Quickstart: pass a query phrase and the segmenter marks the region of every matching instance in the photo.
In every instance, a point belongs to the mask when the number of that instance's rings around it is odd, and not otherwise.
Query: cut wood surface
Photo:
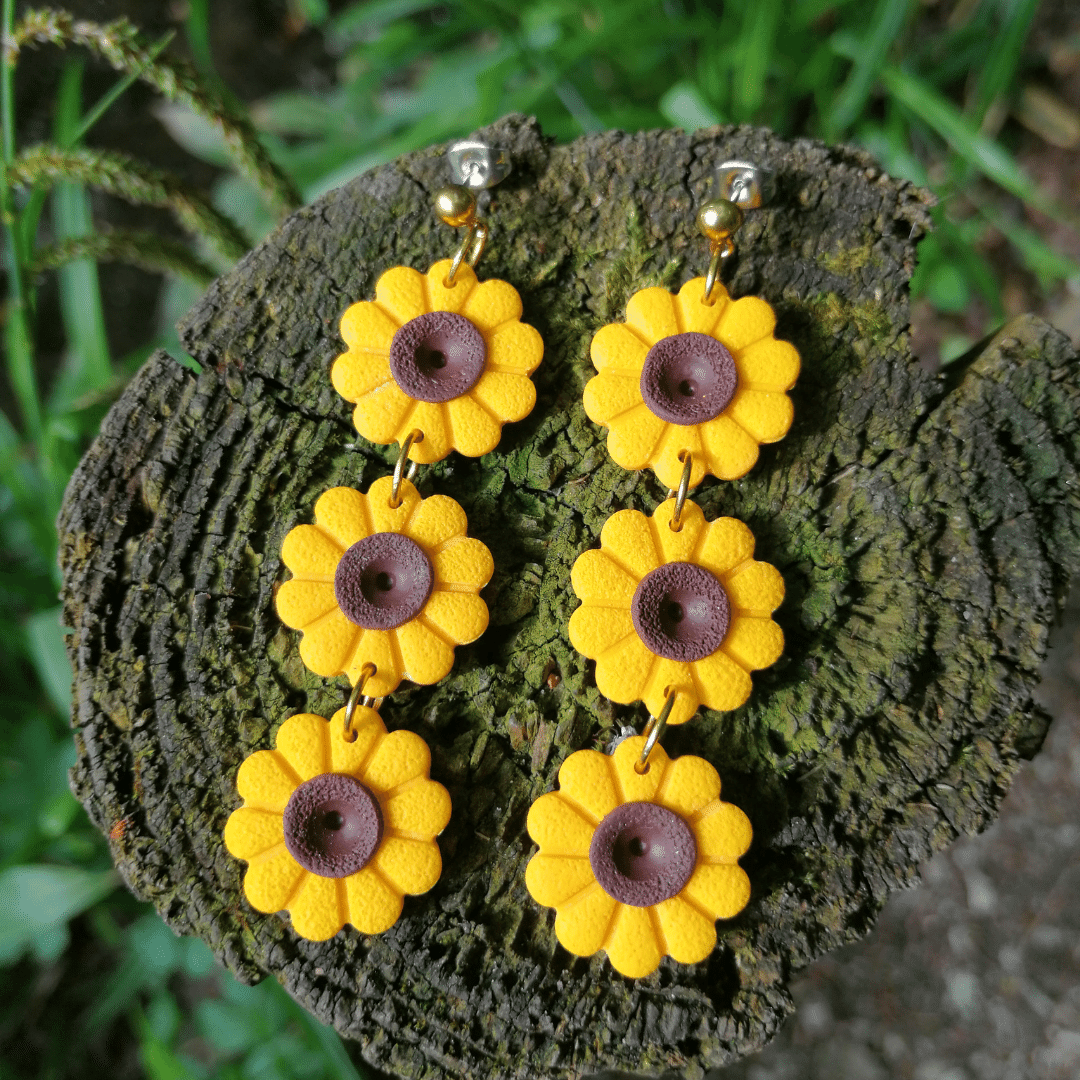
[[[348,929],[323,944],[298,939],[283,916],[256,914],[240,891],[244,867],[221,844],[239,765],[298,710],[329,715],[344,702],[348,684],[311,675],[274,609],[282,539],[331,485],[367,486],[390,469],[397,450],[364,443],[329,380],[341,313],[394,264],[424,269],[452,251],[456,237],[433,216],[431,195],[447,178],[442,146],[377,168],[300,211],[214,285],[181,325],[200,375],[157,352],[113,408],[70,484],[60,521],[65,606],[75,678],[76,793],[106,835],[123,878],[179,932],[200,935],[241,980],[275,976],[301,1004],[343,1034],[374,1077],[569,1079],[609,1069],[690,1077],[761,1047],[789,1013],[788,979],[813,958],[867,932],[890,891],[912,883],[921,859],[992,819],[1020,759],[1037,751],[1049,720],[1031,699],[1052,621],[1080,555],[1080,366],[1067,338],[1034,317],[1019,317],[938,376],[910,355],[908,289],[917,240],[929,229],[928,194],[887,177],[866,154],[744,127],[593,135],[556,147],[525,117],[508,117],[480,134],[512,152],[514,171],[485,209],[493,234],[478,272],[512,282],[546,344],[534,413],[505,429],[497,452],[420,468],[419,490],[455,497],[495,558],[490,627],[437,686],[400,688],[382,706],[387,727],[415,730],[432,746],[432,772],[454,799],[441,881],[377,938]],[[708,517],[735,515],[754,530],[757,556],[782,570],[788,596],[776,615],[788,642],[781,661],[756,676],[749,704],[729,714],[706,712],[664,737],[669,754],[701,754],[720,770],[724,796],[750,815],[756,840],[743,862],[754,886],[750,906],[719,930],[713,957],[692,967],[665,960],[655,975],[633,982],[614,973],[603,955],[578,960],[556,944],[552,910],[537,907],[525,890],[526,812],[574,749],[608,745],[622,723],[643,724],[641,706],[614,706],[597,695],[591,665],[567,641],[571,565],[617,508],[652,510],[666,494],[651,475],[619,469],[580,404],[596,328],[623,319],[627,297],[648,284],[676,288],[705,269],[708,253],[693,218],[722,159],[746,158],[776,169],[775,201],[748,216],[724,279],[733,296],[761,295],[777,309],[777,332],[802,354],[793,428],[742,481],[706,481],[693,495]]]

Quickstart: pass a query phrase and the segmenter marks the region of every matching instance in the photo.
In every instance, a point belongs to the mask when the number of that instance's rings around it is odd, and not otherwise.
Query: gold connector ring
[[[682,527],[681,519],[688,493],[692,468],[692,451],[684,450],[679,453],[678,457],[684,464],[677,491],[674,511],[668,527],[674,532],[680,532]]]
[[[639,775],[645,773],[648,768],[648,759],[666,728],[678,691],[667,687],[665,703],[658,717],[650,717],[643,732],[646,738],[639,760],[635,764],[635,770]]]
[[[352,720],[358,703],[363,693],[363,689],[367,681],[377,673],[377,666],[373,663],[368,662],[363,665],[359,678],[353,687],[345,709],[344,726],[344,735],[347,742],[355,741],[356,732],[352,730]]]
[[[470,267],[475,267],[485,248],[488,236],[488,228],[485,222],[479,221],[473,221],[469,226],[464,239],[456,252],[450,269],[444,284],[449,288],[454,287],[456,275],[463,261],[467,262]]]
[[[400,490],[403,477],[410,481],[414,478],[417,468],[417,462],[411,462],[406,474],[405,469],[405,464],[412,446],[423,441],[423,432],[418,429],[413,429],[406,437],[401,446],[394,470],[391,495],[389,505],[391,509],[396,509],[401,505]]]

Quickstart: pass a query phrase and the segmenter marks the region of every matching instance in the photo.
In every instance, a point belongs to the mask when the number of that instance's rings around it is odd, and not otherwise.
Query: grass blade
[[[1021,62],[1023,49],[1040,0],[1019,0],[1015,5],[1011,5],[1005,22],[986,52],[986,61],[979,71],[975,88],[967,113],[977,127],[981,127],[987,112],[995,100],[1006,94],[1014,80]]]

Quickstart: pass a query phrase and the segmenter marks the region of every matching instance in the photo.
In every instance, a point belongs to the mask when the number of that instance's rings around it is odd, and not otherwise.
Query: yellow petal
[[[636,769],[645,741],[644,736],[632,736],[619,744],[611,756],[616,783],[619,789],[621,802],[644,801],[654,801],[656,793],[660,787],[670,761],[662,746],[658,744],[652,749],[646,772],[639,774]]]
[[[602,529],[600,537],[601,547],[640,579],[659,565],[658,552],[649,519],[638,510],[626,509],[617,512],[607,519]]]
[[[289,903],[307,872],[292,857],[283,844],[252,860],[244,877],[243,885],[244,893],[252,907],[261,912],[270,913],[282,910]]]
[[[347,918],[343,885],[339,879],[323,877],[308,872],[295,897],[290,901],[288,908],[295,933],[308,940],[323,941],[332,937],[342,929]]]
[[[417,840],[430,841],[447,826],[451,815],[451,802],[449,794],[441,784],[430,780],[418,780],[382,804],[385,827],[397,834]]]
[[[767,616],[782,603],[785,591],[783,578],[775,567],[768,563],[751,560],[723,578],[723,584],[733,608],[741,614]]]
[[[604,371],[590,379],[585,387],[583,395],[583,404],[586,414],[593,422],[608,425],[616,418],[643,402],[639,375],[629,375],[608,371]]]
[[[726,305],[712,334],[730,351],[734,352],[771,335],[775,327],[775,314],[769,304],[757,297],[745,297]]]
[[[340,333],[350,349],[383,353],[388,355],[394,334],[400,326],[373,302],[363,301],[353,304],[347,308],[340,321]]]
[[[424,894],[436,884],[441,874],[442,864],[439,846],[433,841],[420,841],[393,836],[384,839],[373,860],[373,864],[398,892],[411,895]]]
[[[361,635],[361,629],[349,621],[336,606],[329,614],[306,627],[299,648],[301,659],[311,672],[324,677],[332,677],[344,672],[346,664],[352,656]]]
[[[376,674],[370,677],[365,684],[365,695],[375,697],[382,696],[396,689],[404,675],[399,653],[395,649],[392,636],[395,631],[364,630],[343,667],[343,671],[354,686],[361,675],[366,664],[375,664]]]
[[[629,978],[640,978],[650,974],[658,967],[663,955],[655,933],[649,909],[620,904],[605,948],[612,967],[621,974]]]
[[[501,424],[468,394],[447,401],[445,406],[449,431],[448,443],[464,456],[479,457],[490,452],[498,445],[501,434]]]
[[[312,525],[302,524],[290,530],[282,544],[282,560],[289,569],[303,578],[332,581],[343,552],[339,544],[322,530]]]
[[[478,590],[487,584],[493,573],[494,565],[490,550],[480,540],[459,536],[432,556],[436,588],[447,585]],[[414,526],[410,522],[409,535],[414,535]]]
[[[711,473],[723,480],[736,479],[746,474],[757,461],[759,454],[758,444],[748,433],[724,413],[699,427],[705,454]]]
[[[607,324],[599,329],[592,339],[590,354],[593,363],[598,371],[624,374],[639,380],[650,346],[624,324]]]
[[[749,697],[752,687],[750,675],[724,652],[722,646],[711,655],[691,665],[702,703],[707,707],[723,711],[735,709],[744,704]]]
[[[647,466],[668,424],[652,413],[643,402],[611,421],[607,442],[608,451],[615,462],[623,468],[631,470],[642,469]]]
[[[490,331],[507,322],[520,319],[522,312],[522,303],[517,290],[507,282],[499,279],[489,279],[479,284],[469,295],[466,302],[460,310],[460,314],[469,320],[482,331]]]
[[[416,508],[403,529],[404,533],[426,549],[432,549],[455,537],[464,537],[467,529],[467,518],[461,506],[453,499],[445,495],[435,494],[424,499]]]
[[[655,908],[666,953],[679,963],[695,964],[705,960],[715,948],[717,936],[714,922],[703,915],[678,895],[658,904]]]
[[[658,658],[647,649],[636,632],[606,650],[597,660],[595,676],[597,687],[601,694],[616,702],[625,704],[639,699],[654,665]]]
[[[691,668],[689,664],[660,657],[651,670],[649,678],[641,694],[641,698],[653,716],[659,716],[670,692],[675,692],[676,697],[667,722],[672,725],[683,723],[694,716],[699,706],[699,694],[691,676]]]
[[[728,406],[726,414],[760,443],[771,443],[783,438],[790,428],[794,414],[793,405],[790,398],[782,392],[769,392],[740,387]]]
[[[699,864],[684,888],[683,894],[706,910],[716,918],[731,918],[743,909],[750,899],[750,881],[743,868],[733,865],[711,865]]]
[[[413,619],[394,630],[404,667],[404,677],[423,685],[433,684],[447,675],[453,666],[454,648],[419,619]]]
[[[381,739],[374,753],[366,764],[360,780],[380,797],[403,784],[420,776],[426,777],[430,766],[430,751],[426,743],[419,735],[407,730],[398,730]]]
[[[275,597],[275,604],[279,618],[285,625],[295,629],[303,629],[336,608],[337,604],[333,582],[316,582],[307,580],[293,579],[281,584]]]
[[[355,489],[343,486],[330,489],[323,493],[316,502],[314,509],[315,522],[319,529],[333,539],[343,551],[369,534],[365,509],[365,496]]]
[[[739,386],[744,385],[755,389],[785,391],[793,386],[800,372],[800,357],[794,346],[785,341],[774,340],[770,337],[733,352],[733,356],[739,376]]]
[[[629,608],[638,583],[636,579],[601,550],[592,549],[582,553],[575,562],[571,574],[571,584],[577,596],[584,601],[591,601],[607,606]]]
[[[439,634],[457,644],[468,644],[480,637],[487,628],[489,620],[488,608],[484,600],[474,593],[435,591],[430,596],[423,610],[421,617],[424,622],[434,627]]]
[[[654,532],[661,554],[661,562],[694,561],[694,553],[706,525],[703,512],[697,504],[690,499],[685,502],[681,517],[679,532],[672,531],[671,525],[676,499],[667,499],[657,507],[653,514]]]
[[[352,775],[360,779],[363,767],[373,748],[386,734],[386,730],[378,713],[374,710],[361,705],[354,711],[352,727],[356,737],[351,742],[346,740],[344,730],[345,707],[336,711],[330,721],[330,748],[331,760],[330,771]]]
[[[225,845],[230,854],[240,859],[249,860],[283,842],[283,815],[278,812],[269,812],[247,806],[243,806],[233,811],[226,823],[223,835]]]
[[[718,771],[707,761],[694,755],[683,755],[673,760],[666,772],[663,784],[657,796],[657,801],[682,817],[688,818],[720,797],[721,783]]]
[[[449,403],[418,402],[410,416],[407,424],[402,427],[398,440],[400,442],[411,430],[416,429],[423,433],[423,440],[413,443],[409,455],[410,460],[424,465],[443,460],[454,447],[454,441],[446,410]]]
[[[365,509],[370,522],[371,533],[388,532],[403,533],[409,521],[422,503],[421,496],[410,480],[403,478],[399,489],[399,504],[395,507],[391,505],[392,488],[393,480],[392,475],[385,475],[375,480],[370,486],[365,501]]]
[[[695,554],[695,562],[711,571],[719,577],[753,556],[755,540],[750,528],[736,518],[724,517],[715,520],[706,526],[705,533]]]
[[[240,766],[237,775],[237,790],[246,805],[252,808],[281,814],[300,781],[283,756],[274,751],[261,750],[247,757]]]
[[[721,648],[742,666],[751,670],[763,669],[774,663],[783,652],[784,638],[780,627],[770,619],[744,616],[736,616],[732,621]]]
[[[281,753],[300,779],[305,781],[329,769],[329,725],[323,717],[303,712],[289,717],[277,732],[275,743],[276,750]]]
[[[571,902],[558,908],[554,927],[557,938],[562,946],[574,955],[590,956],[602,948],[607,937],[618,905],[597,883]]]
[[[596,823],[600,821],[619,804],[619,794],[616,788],[609,756],[593,750],[581,750],[572,754],[563,762],[558,775],[561,795]]]
[[[387,355],[365,352],[346,352],[336,359],[331,369],[331,381],[338,394],[347,401],[355,403],[367,394],[393,381],[393,379]]]
[[[577,808],[558,792],[551,792],[541,796],[532,803],[527,818],[527,830],[544,854],[587,858],[595,826],[585,819]]]
[[[487,356],[485,370],[489,371],[529,376],[538,366],[543,356],[544,344],[539,332],[531,325],[518,322],[511,322],[484,336],[487,347]]]
[[[690,488],[698,486],[708,472],[708,464],[699,432],[699,426],[668,424],[663,436],[651,455],[650,464],[661,483],[670,488],[677,489],[685,466],[682,455],[688,452],[692,454],[691,469],[689,484]]]
[[[619,609],[593,606],[586,604],[577,609],[571,616],[568,627],[569,639],[574,648],[590,659],[597,659],[607,650],[635,632],[629,609]]]
[[[359,434],[373,442],[385,445],[399,440],[399,431],[404,427],[417,403],[399,388],[395,382],[391,381],[361,398],[357,403],[353,415],[354,424]]]
[[[531,412],[536,402],[536,388],[528,377],[514,373],[485,370],[469,394],[503,423],[521,420]]]
[[[746,814],[735,805],[717,800],[714,804],[704,807],[692,825],[698,847],[699,861],[709,863],[733,863],[749,849],[752,839],[752,826]]]
[[[478,284],[475,272],[468,264],[463,262],[458,269],[453,285],[448,287],[445,282],[452,263],[451,258],[434,263],[425,276],[429,311],[441,310],[459,313]]]
[[[633,294],[627,304],[626,313],[626,323],[652,345],[663,339],[679,333],[679,328],[675,317],[674,298],[666,289],[659,287],[650,287]]]
[[[683,332],[697,332],[711,335],[721,314],[729,302],[728,295],[722,284],[718,283],[714,288],[714,301],[712,305],[704,304],[705,277],[699,277],[690,280],[682,286],[676,299],[676,307]]]
[[[377,281],[375,292],[376,302],[399,326],[425,313],[427,309],[423,275],[411,267],[398,266],[386,270]]]
[[[370,865],[344,879],[349,922],[362,933],[369,934],[382,933],[394,925],[401,913],[403,905],[402,896]]]
[[[534,900],[543,906],[558,907],[595,882],[590,862],[587,858],[556,856],[536,854],[526,866],[525,881],[527,889]]]

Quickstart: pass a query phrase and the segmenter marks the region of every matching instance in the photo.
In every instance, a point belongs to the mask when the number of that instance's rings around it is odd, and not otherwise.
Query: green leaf
[[[680,81],[672,86],[660,99],[659,108],[664,117],[674,126],[680,127],[689,132],[702,128],[712,127],[721,123],[720,118],[704,99],[697,87],[687,81]]]
[[[18,958],[42,933],[55,930],[114,890],[119,883],[119,878],[115,871],[93,872],[72,867],[43,865],[25,865],[12,867],[0,873],[0,963],[7,964]]]
[[[219,1051],[228,1055],[235,1055],[253,1046],[259,1038],[259,1032],[255,1030],[244,1012],[233,1005],[218,999],[205,999],[196,1006],[195,1020],[201,1034]]]
[[[213,123],[206,117],[195,112],[183,101],[165,101],[157,102],[151,109],[152,113],[173,140],[183,149],[195,157],[217,167],[226,167],[230,159],[220,126]]]
[[[56,710],[66,720],[71,714],[73,672],[66,650],[61,625],[62,607],[55,607],[48,610],[36,613],[28,618],[25,625],[25,632],[28,652],[40,680]]]

